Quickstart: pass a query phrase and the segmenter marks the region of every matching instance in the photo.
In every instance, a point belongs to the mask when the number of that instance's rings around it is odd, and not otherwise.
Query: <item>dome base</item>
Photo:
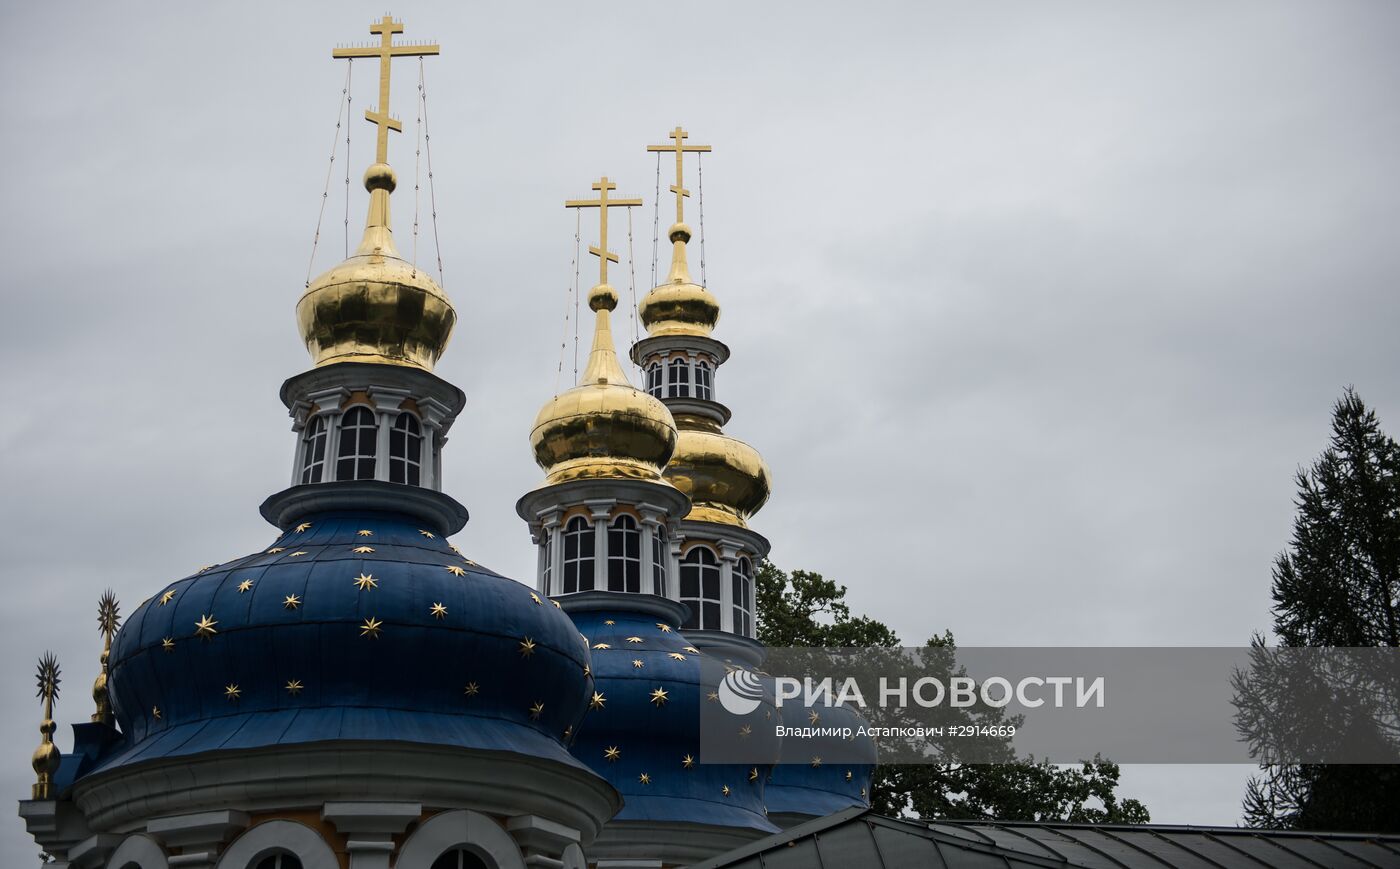
[[[406,515],[420,520],[442,535],[449,536],[462,530],[469,518],[466,508],[454,499],[444,493],[420,487],[373,480],[358,480],[309,484],[294,486],[269,496],[260,506],[260,514],[271,524],[285,531],[310,513],[344,511],[379,511]]]

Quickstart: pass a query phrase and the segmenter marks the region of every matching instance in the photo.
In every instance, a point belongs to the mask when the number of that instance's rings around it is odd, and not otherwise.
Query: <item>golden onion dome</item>
[[[747,527],[747,520],[760,510],[770,495],[772,484],[770,471],[759,453],[748,444],[724,434],[713,420],[685,414],[677,419],[681,427],[675,451],[665,472],[665,478],[692,499],[692,507],[685,519]]]
[[[589,307],[596,312],[595,333],[589,359],[581,383],[553,398],[541,408],[532,429],[531,442],[537,463],[546,471],[546,486],[578,479],[632,478],[663,482],[662,473],[676,446],[677,432],[675,423],[664,403],[631,385],[618,361],[610,328],[610,313],[618,304],[617,294],[609,284],[600,284],[590,291]]]
[[[669,229],[669,237],[673,245],[673,254],[671,270],[667,280],[650,291],[639,305],[639,315],[650,336],[654,337],[675,335],[708,336],[719,319],[720,307],[714,295],[692,281],[689,274],[686,253],[686,244],[691,238],[691,230],[685,223],[675,223]]]
[[[397,185],[394,171],[385,163],[376,163],[367,170],[364,183],[371,196],[364,237],[355,254],[309,283],[296,308],[300,332],[316,367],[339,362],[365,362],[412,366],[431,371],[446,348],[456,321],[456,312],[443,290],[423,271],[401,257],[395,247],[390,226],[389,196]]]

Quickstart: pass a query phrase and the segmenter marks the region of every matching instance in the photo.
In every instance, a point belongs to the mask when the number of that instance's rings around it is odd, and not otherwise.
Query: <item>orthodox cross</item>
[[[391,58],[397,56],[422,56],[439,54],[439,44],[392,44],[393,34],[402,33],[404,28],[401,22],[395,22],[390,15],[385,15],[382,20],[371,25],[370,32],[381,36],[380,46],[369,46],[337,48],[333,50],[333,58],[378,57],[380,61],[379,102],[377,107],[366,111],[366,120],[377,125],[376,163],[387,163],[388,130],[403,132],[401,123],[389,115]]]
[[[684,188],[683,173],[683,155],[687,152],[711,152],[711,146],[705,145],[687,145],[683,142],[688,137],[688,133],[678,126],[668,135],[675,141],[673,145],[651,145],[647,147],[647,152],[659,152],[674,151],[676,158],[676,182],[670,189],[676,196],[676,206],[677,210],[676,223],[683,223],[683,200],[691,194]]]
[[[641,206],[643,201],[639,198],[619,199],[609,199],[608,192],[617,189],[615,184],[611,183],[605,175],[598,181],[592,184],[591,188],[599,192],[599,198],[588,200],[569,200],[564,204],[568,208],[577,208],[598,207],[600,214],[599,245],[588,247],[590,253],[600,258],[600,284],[607,284],[607,262],[619,262],[618,256],[607,250],[608,208],[612,206]]]

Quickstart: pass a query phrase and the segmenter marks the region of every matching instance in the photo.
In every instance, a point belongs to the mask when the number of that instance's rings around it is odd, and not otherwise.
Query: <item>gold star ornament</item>
[[[218,622],[212,616],[212,614],[203,615],[195,624],[197,636],[207,639],[212,638],[217,632],[215,626]]]
[[[238,584],[237,589],[240,594],[244,593],[251,589],[253,585],[253,581],[250,579],[246,579]]]
[[[630,644],[639,644],[643,642],[642,638],[636,636],[626,637],[626,642]]]
[[[479,694],[479,684],[473,681],[465,686],[464,692],[465,696],[473,697]]]
[[[431,539],[435,538],[435,534],[429,531],[420,529],[419,533],[426,538]]]
[[[161,641],[162,650],[166,652],[174,651],[175,645],[172,637],[166,636]]]
[[[282,547],[274,547],[267,550],[267,554],[278,554],[286,550]]]
[[[727,785],[722,786],[722,795],[726,797],[731,796],[731,788]]]
[[[668,654],[669,658],[679,661],[685,661],[686,659],[685,655],[678,653],[673,652]]]
[[[604,694],[600,692],[594,692],[590,701],[589,708],[595,710],[604,708],[606,702],[606,698]]]
[[[357,531],[357,535],[363,537],[369,537],[373,535],[373,531],[366,529],[362,529]]]
[[[665,689],[657,688],[651,692],[650,701],[658,707],[665,705],[668,699],[668,693]]]
[[[289,558],[304,556],[308,554],[306,551],[298,551],[292,552],[289,556]]]
[[[299,695],[303,689],[304,685],[300,680],[292,679],[293,680],[288,680],[284,687],[287,692],[293,696]]]
[[[694,767],[695,761],[692,755],[686,753],[682,760],[682,766],[686,769],[690,769]]]
[[[639,659],[634,659],[632,662],[634,668],[640,669],[644,667],[643,661]]]
[[[162,716],[162,712],[158,706],[152,706],[152,716],[154,720],[160,720]]]
[[[365,545],[353,547],[352,552],[358,554],[367,554],[375,552],[375,548]]]
[[[283,603],[285,609],[292,610],[297,609],[301,603],[301,599],[298,595],[290,594],[285,597]]]
[[[295,531],[297,533],[301,533],[307,530],[311,527],[313,523],[305,522],[296,526]]]
[[[533,655],[536,648],[536,644],[531,637],[527,636],[522,639],[519,645],[519,651],[522,657],[529,657]]]
[[[360,627],[361,631],[360,636],[375,639],[379,638],[382,628],[383,622],[374,617],[368,617]]]
[[[592,648],[596,650],[606,650],[612,648],[609,644],[604,642],[600,642],[593,645]]]
[[[378,587],[378,580],[370,574],[362,573],[354,579],[354,583],[360,591],[370,590]]]
[[[230,702],[234,702],[238,701],[241,695],[241,688],[235,683],[230,683],[229,685],[225,686],[224,691],[226,697]]]
[[[749,773],[748,780],[751,782],[757,781],[758,777],[758,771],[756,767],[752,767]]]
[[[611,746],[604,750],[604,758],[610,762],[616,762],[620,757],[620,749],[616,746]]]
[[[456,576],[460,577],[464,576],[466,571],[461,567],[457,565],[449,565],[444,567],[448,572]]]
[[[644,785],[648,785],[651,783],[651,779],[648,773],[643,772],[639,776],[639,783]]]
[[[530,708],[530,716],[532,720],[538,720],[541,716],[544,707],[542,702],[535,702]]]
[[[166,591],[159,597],[159,606],[165,606],[175,597],[176,593],[175,589],[171,589]]]
[[[656,623],[657,628],[664,633],[670,633],[672,629],[668,624],[662,623]]]
[[[435,602],[430,609],[430,614],[440,620],[446,617],[448,611],[442,602]]]

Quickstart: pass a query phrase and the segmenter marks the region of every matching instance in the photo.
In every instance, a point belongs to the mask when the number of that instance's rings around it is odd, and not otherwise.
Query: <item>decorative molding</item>
[[[159,843],[148,834],[138,833],[126,837],[111,854],[106,865],[110,869],[125,869],[128,865],[133,863],[141,869],[169,869],[166,853]]]
[[[490,869],[528,869],[516,843],[501,825],[486,815],[471,810],[459,809],[440,813],[428,819],[406,839],[400,850],[394,869],[430,869],[433,861],[446,852],[455,848],[464,848],[485,860]]]
[[[271,819],[253,826],[231,843],[219,859],[216,869],[254,869],[260,860],[280,850],[292,853],[301,861],[302,869],[341,869],[340,864],[331,848],[316,830],[300,822],[283,819]]]
[[[341,510],[366,510],[405,514],[420,519],[444,536],[454,534],[464,527],[469,518],[466,508],[449,496],[433,489],[375,480],[353,480],[296,485],[268,497],[260,507],[260,513],[268,522],[284,530],[311,513]]]

